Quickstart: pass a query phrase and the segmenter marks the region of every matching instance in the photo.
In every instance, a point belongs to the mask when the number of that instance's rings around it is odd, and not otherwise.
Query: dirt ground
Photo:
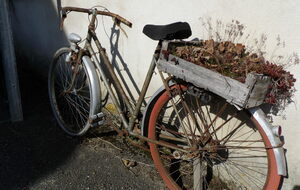
[[[24,115],[24,121],[17,123],[0,123],[0,189],[7,190],[15,190],[66,189],[78,189],[82,190],[103,189],[165,189],[165,187],[154,167],[151,159],[148,154],[136,148],[129,145],[121,138],[116,136],[116,133],[109,128],[95,130],[91,132],[86,136],[82,138],[72,138],[64,134],[62,130],[56,125],[54,118],[51,112],[45,82],[29,74],[21,73],[20,82]],[[136,166],[129,168],[124,165],[122,161],[123,159],[136,162]]]

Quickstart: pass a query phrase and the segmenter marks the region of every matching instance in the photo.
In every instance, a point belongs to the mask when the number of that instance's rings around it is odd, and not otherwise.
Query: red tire
[[[220,113],[221,107],[216,104],[224,102],[220,97],[209,94],[210,102],[195,106],[198,98],[188,94],[185,86],[172,86],[172,90],[180,90],[182,94],[178,101],[173,97],[178,114],[173,114],[175,108],[170,105],[170,98],[167,92],[163,92],[157,100],[152,109],[150,116],[148,128],[148,136],[150,139],[159,140],[187,148],[189,143],[181,144],[185,138],[188,141],[194,139],[193,147],[198,146],[201,153],[186,155],[179,151],[171,150],[149,142],[152,157],[156,168],[169,189],[268,189],[278,189],[281,182],[281,177],[277,173],[276,161],[273,150],[264,148],[271,146],[270,142],[259,123],[245,111],[238,112],[239,115],[229,114],[236,110],[233,106],[229,105],[224,108],[224,112]],[[198,129],[189,128],[194,133],[183,133],[186,124],[190,117],[184,107],[182,102],[183,98],[195,116],[199,113],[199,117],[196,117],[196,121],[203,122],[198,125],[203,127],[202,131],[209,126],[207,121],[210,119],[212,125],[209,131],[211,137],[207,145],[203,145],[205,135],[201,136],[200,132],[194,132]],[[201,117],[201,111],[194,111],[201,108],[204,111],[204,105],[207,112],[207,118]],[[172,126],[176,124],[179,116],[182,120],[182,124],[178,127]],[[177,141],[165,139],[167,135],[180,139]],[[238,127],[226,126],[233,122],[239,122]],[[170,113],[167,120],[167,109],[173,109]],[[174,156],[175,153],[182,156],[179,158]],[[226,132],[221,137],[221,130]],[[196,174],[199,181],[194,180]],[[215,121],[211,116],[218,118]],[[227,120],[222,119],[227,115]],[[187,139],[184,134],[189,134]],[[176,119],[170,119],[172,115]]]

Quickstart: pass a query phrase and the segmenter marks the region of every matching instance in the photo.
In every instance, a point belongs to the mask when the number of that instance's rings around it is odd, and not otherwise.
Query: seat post
[[[154,52],[154,55],[153,55],[156,61],[158,61],[162,46],[162,44],[163,40],[159,40],[159,41],[156,48]]]

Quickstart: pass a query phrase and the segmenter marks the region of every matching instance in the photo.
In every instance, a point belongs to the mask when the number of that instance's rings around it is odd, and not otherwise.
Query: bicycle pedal
[[[102,112],[98,113],[97,114],[90,117],[90,119],[92,122],[103,118],[105,117],[105,114]]]
[[[106,115],[102,112],[98,113],[97,114],[90,117],[90,123],[91,127],[97,127],[102,125],[106,123],[105,116]]]
[[[104,125],[106,122],[106,120],[102,120],[91,124],[91,127],[95,128],[93,127],[98,127]]]

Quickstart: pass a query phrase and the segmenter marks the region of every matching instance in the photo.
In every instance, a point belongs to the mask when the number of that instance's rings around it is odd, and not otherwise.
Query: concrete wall
[[[196,37],[205,38],[205,29],[201,26],[200,17],[210,17],[213,19],[219,19],[225,23],[235,19],[246,25],[248,32],[255,36],[261,33],[265,33],[268,38],[268,51],[272,51],[278,35],[285,41],[286,45],[282,52],[300,52],[299,38],[300,30],[300,1],[290,0],[283,1],[277,0],[267,0],[263,1],[257,0],[232,0],[228,1],[214,0],[197,0],[183,1],[161,0],[144,1],[132,0],[128,1],[116,0],[92,0],[88,1],[76,0],[61,0],[43,1],[35,0],[30,3],[26,3],[20,0],[14,0],[16,20],[16,38],[17,44],[23,56],[32,57],[28,60],[35,61],[38,67],[47,67],[49,56],[53,53],[55,48],[59,45],[65,44],[65,38],[64,34],[59,32],[57,27],[58,23],[55,8],[58,6],[72,6],[91,7],[97,5],[101,5],[107,7],[110,11],[115,12],[130,20],[134,24],[132,29],[122,26],[127,33],[127,37],[115,27],[112,31],[113,22],[108,18],[98,17],[98,33],[103,45],[107,48],[107,52],[111,52],[115,63],[119,66],[125,79],[141,86],[151,60],[152,54],[157,42],[151,40],[142,34],[143,26],[148,23],[165,24],[177,21],[186,21],[190,23],[193,31],[193,35],[190,39]],[[300,114],[299,105],[300,93],[298,90],[295,95],[295,104],[290,104],[285,112],[286,118],[278,117],[274,119],[274,123],[279,124],[283,126],[283,134],[286,140],[287,155],[289,174],[289,178],[284,181],[283,189],[287,189],[300,188],[300,169],[298,165],[300,162],[300,144],[298,140],[300,136]],[[88,16],[76,13],[68,14],[64,29],[66,33],[73,32],[77,33],[84,37],[87,30]],[[300,79],[299,64],[297,66],[290,68],[297,78],[296,88],[300,89]],[[149,95],[162,84],[155,75],[155,79],[151,85]],[[130,88],[134,88],[134,84],[130,84]],[[128,66],[129,71],[125,70]]]

